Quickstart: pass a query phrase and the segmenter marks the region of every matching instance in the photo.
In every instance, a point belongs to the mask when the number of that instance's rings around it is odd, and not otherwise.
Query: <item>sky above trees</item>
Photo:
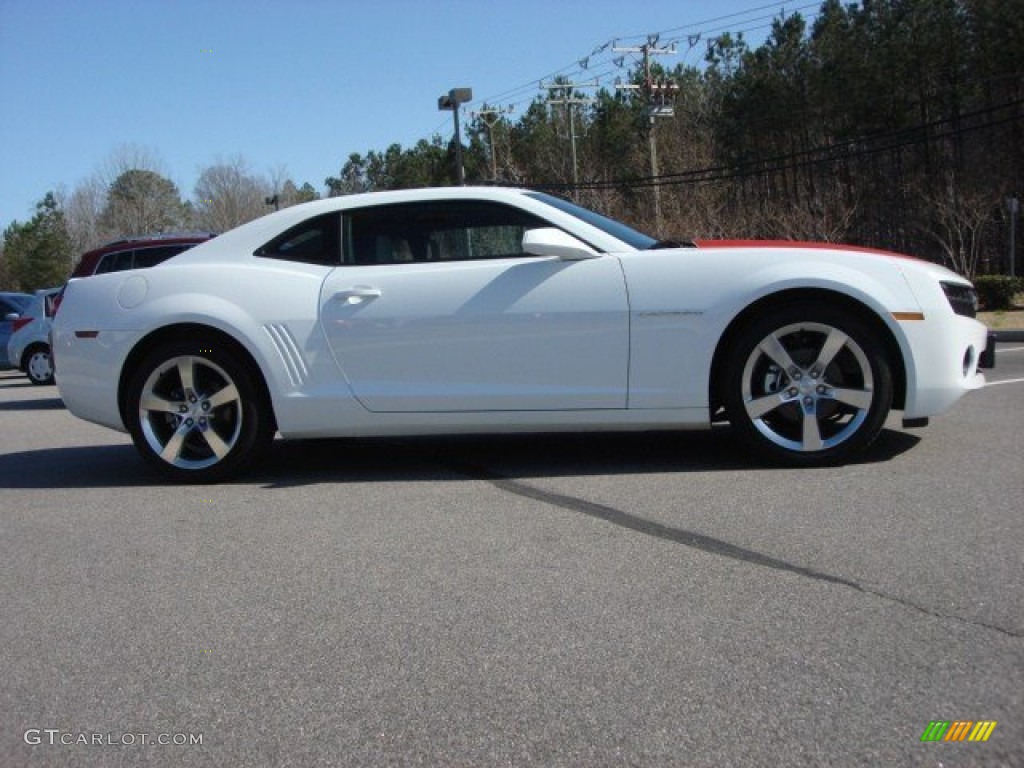
[[[5,119],[0,122],[0,228],[33,215],[35,203],[48,191],[63,184],[69,191],[96,171],[112,151],[125,144],[155,152],[167,177],[188,196],[202,168],[241,155],[255,173],[266,174],[282,166],[299,185],[307,181],[323,192],[326,177],[336,174],[351,153],[415,143],[439,133],[447,142],[452,132],[451,113],[437,110],[437,97],[456,86],[472,86],[475,98],[467,110],[479,108],[484,100],[525,109],[538,93],[538,82],[559,73],[582,79],[623,77],[637,57],[627,55],[619,67],[609,47],[581,66],[596,49],[616,38],[633,45],[649,33],[669,30],[684,43],[677,61],[700,62],[700,42],[691,52],[687,36],[746,28],[749,39],[763,37],[773,14],[818,4],[728,0],[709,4],[695,0],[648,0],[638,5],[609,0],[482,2],[478,0],[300,0],[288,3],[259,0],[0,0],[0,81],[4,82]]]
[[[714,37],[682,27],[662,29],[661,34],[601,44],[573,64],[549,75],[543,89],[532,86],[507,90],[466,109],[463,137],[466,175],[470,183],[501,183],[553,190],[661,237],[748,237],[841,241],[896,250],[943,262],[964,274],[999,272],[1008,262],[1000,244],[1009,236],[1008,201],[1024,191],[1024,17],[1002,0],[878,0],[862,5],[827,0],[798,11],[761,6],[770,21],[760,43],[729,31],[727,17]],[[282,163],[261,172],[240,152],[196,165],[190,186],[182,187],[157,150],[123,143],[73,187],[57,185],[55,194],[77,252],[108,237],[193,226],[219,232],[265,213],[270,195],[274,205],[291,205],[318,195],[453,184],[453,147],[444,134],[436,130],[403,143],[378,136],[367,148],[338,155],[313,185]]]

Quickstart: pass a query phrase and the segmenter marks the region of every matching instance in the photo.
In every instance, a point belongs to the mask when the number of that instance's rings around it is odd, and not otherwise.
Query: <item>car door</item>
[[[333,355],[357,398],[372,412],[527,411],[573,409],[617,409],[626,407],[629,323],[624,277],[618,259],[608,255],[577,261],[531,256],[522,252],[523,231],[551,225],[533,215],[500,203],[461,200],[388,205],[347,211],[343,223],[345,264],[326,278],[321,295],[321,320]]]

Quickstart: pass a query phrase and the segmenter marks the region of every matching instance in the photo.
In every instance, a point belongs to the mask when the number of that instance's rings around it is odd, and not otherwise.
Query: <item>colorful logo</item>
[[[921,742],[954,741],[962,741],[983,742],[988,740],[997,724],[997,721],[931,721],[920,738]]]

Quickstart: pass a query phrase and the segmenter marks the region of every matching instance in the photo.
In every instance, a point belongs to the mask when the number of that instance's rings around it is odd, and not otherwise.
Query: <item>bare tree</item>
[[[100,219],[106,203],[107,190],[105,185],[101,182],[98,174],[93,174],[78,184],[69,195],[63,188],[58,190],[57,199],[64,213],[66,225],[72,244],[73,253],[76,258],[86,251],[99,246],[108,239],[100,226]]]
[[[193,206],[195,223],[201,228],[216,232],[223,232],[266,214],[268,211],[265,200],[271,193],[271,185],[264,179],[249,172],[246,162],[240,155],[225,161],[221,161],[202,170],[195,185]]]
[[[96,172],[96,177],[105,188],[109,188],[122,175],[131,170],[148,171],[164,176],[168,176],[166,168],[157,150],[151,148],[129,143],[123,143],[116,146],[100,164]]]
[[[951,172],[945,177],[945,183],[938,192],[923,195],[924,200],[932,214],[931,219],[920,226],[922,230],[941,247],[945,261],[951,269],[973,280],[978,267],[986,227],[993,222],[994,212],[998,210],[1002,196],[997,190],[986,192],[959,187]]]

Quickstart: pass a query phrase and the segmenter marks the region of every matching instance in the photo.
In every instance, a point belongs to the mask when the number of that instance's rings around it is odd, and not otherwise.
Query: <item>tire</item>
[[[50,385],[54,384],[54,370],[49,346],[44,344],[35,344],[26,350],[23,356],[23,363],[22,368],[27,375],[32,384],[39,386]]]
[[[892,373],[883,343],[865,323],[851,312],[819,302],[806,302],[774,310],[742,330],[727,358],[724,401],[731,424],[748,444],[772,461],[793,466],[816,466],[842,463],[866,449],[878,437],[891,407],[893,395]]]
[[[271,409],[255,378],[258,374],[230,347],[206,340],[203,346],[194,342],[172,342],[161,345],[148,355],[131,376],[127,390],[126,419],[134,444],[145,460],[173,481],[200,483],[219,481],[243,469],[254,466],[272,440],[275,429]]]

